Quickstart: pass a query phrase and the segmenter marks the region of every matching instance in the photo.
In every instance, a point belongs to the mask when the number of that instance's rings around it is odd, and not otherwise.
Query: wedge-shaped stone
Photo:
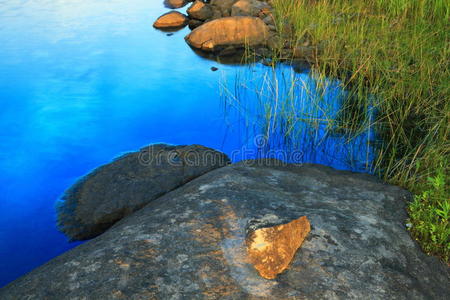
[[[265,228],[261,228],[251,232],[246,240],[248,254],[251,262],[258,271],[261,276],[267,279],[273,279],[287,268],[299,248],[310,231],[310,224],[306,216],[285,224]]]

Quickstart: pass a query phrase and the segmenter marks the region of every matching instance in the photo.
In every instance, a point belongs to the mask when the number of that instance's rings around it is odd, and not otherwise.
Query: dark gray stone
[[[426,256],[410,237],[404,226],[406,215],[404,207],[409,194],[400,188],[382,183],[370,176],[339,171],[318,165],[284,165],[271,160],[246,162],[214,170],[155,200],[142,209],[120,221],[102,235],[56,258],[0,290],[0,299],[236,299],[447,299],[450,292],[450,275],[448,267],[435,258]],[[286,271],[273,280],[262,279],[253,267],[246,262],[245,237],[248,229],[295,219],[306,215],[311,224],[311,231]]]
[[[212,149],[197,145],[187,146],[172,146],[164,144],[158,144],[143,148],[138,152],[130,153],[118,158],[111,163],[100,167],[81,179],[65,193],[57,207],[59,228],[72,240],[83,240],[92,238],[100,234],[119,220],[144,206],[151,201],[189,181],[209,171],[229,163],[229,159],[223,154]]]
[[[191,30],[196,28],[202,25],[204,22],[199,20],[193,19],[189,19],[188,25]]]

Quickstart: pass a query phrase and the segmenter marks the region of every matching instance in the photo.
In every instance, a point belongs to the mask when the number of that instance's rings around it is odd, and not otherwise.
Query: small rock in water
[[[185,0],[165,0],[164,3],[166,7],[174,9],[175,8],[180,8],[184,6],[189,2]]]
[[[170,36],[174,35],[172,34],[174,33],[168,33],[165,35]]]
[[[286,224],[262,228],[251,231],[246,240],[248,254],[251,262],[258,271],[261,276],[267,279],[273,279],[287,268],[294,256],[296,252],[301,245],[311,229],[310,223],[305,215]]]
[[[228,46],[241,47],[247,46],[252,47],[263,45],[265,45],[269,36],[269,29],[265,23],[260,19],[255,17],[240,17],[227,17],[218,19],[205,23],[191,32],[190,34],[185,37],[186,42],[193,48],[213,53],[219,51]]]
[[[215,72],[216,70],[217,72],[218,68],[213,66],[212,68],[211,66],[211,71]]]
[[[172,11],[161,16],[154,22],[153,26],[158,29],[180,29],[188,24],[188,20],[186,16],[176,11]]]

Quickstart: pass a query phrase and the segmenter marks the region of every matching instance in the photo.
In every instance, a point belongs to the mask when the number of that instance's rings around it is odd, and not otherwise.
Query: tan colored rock
[[[253,8],[251,5],[249,0],[240,0],[233,4],[233,5],[231,8],[231,16],[253,16]]]
[[[229,17],[231,14],[231,9],[232,5],[237,1],[235,0],[211,0],[210,3],[214,11],[214,13],[215,17],[219,16],[220,17]]]
[[[186,5],[189,2],[186,0],[165,0],[164,3],[168,8],[180,8]]]
[[[210,6],[199,0],[197,0],[187,9],[187,13],[191,18],[204,21],[211,18],[213,16],[213,12]]]
[[[261,276],[267,279],[273,279],[287,268],[294,256],[296,252],[301,245],[311,229],[310,224],[306,216],[300,218],[289,223],[270,227],[257,229],[249,234],[246,240],[248,256],[250,260]]]
[[[252,16],[259,17],[259,14],[264,12],[263,11],[269,10],[269,7],[267,3],[256,0],[239,0],[233,4],[231,8],[231,16]]]
[[[190,46],[209,52],[214,52],[222,49],[228,46],[243,46],[247,45],[251,47],[259,45],[265,45],[269,34],[269,29],[267,26],[261,19],[253,17],[227,17],[214,20],[206,23],[193,30],[185,39]]]
[[[186,16],[185,15],[175,11],[172,11],[161,16],[155,21],[153,25],[155,28],[162,29],[180,28],[186,26],[188,22],[188,20]]]

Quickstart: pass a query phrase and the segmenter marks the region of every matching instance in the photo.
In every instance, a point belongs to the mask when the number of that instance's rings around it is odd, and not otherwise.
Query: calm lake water
[[[168,10],[160,0],[0,0],[0,287],[78,244],[69,242],[56,228],[54,205],[64,191],[81,176],[121,154],[151,143],[160,142],[175,144],[200,144],[220,150],[232,156],[235,161],[245,158],[252,158],[253,153],[242,154],[245,147],[256,149],[255,136],[261,132],[277,132],[278,121],[275,107],[268,122],[263,117],[268,111],[260,106],[268,100],[253,90],[264,85],[264,95],[273,95],[273,80],[275,75],[279,78],[295,79],[298,83],[294,99],[289,102],[291,106],[300,107],[303,114],[323,117],[324,111],[312,109],[310,103],[317,92],[309,73],[295,73],[289,66],[280,66],[274,71],[260,64],[249,66],[224,65],[199,57],[188,47],[183,38],[190,30],[186,28],[170,36],[153,28],[152,24],[157,17]],[[366,171],[365,160],[371,160],[373,155],[367,141],[371,139],[371,134],[364,134],[349,143],[344,143],[345,137],[325,134],[323,125],[317,125],[313,131],[310,123],[294,123],[280,130],[280,134],[287,128],[300,128],[297,141],[287,143],[301,154],[291,160],[326,164],[337,168],[358,171]],[[322,100],[328,115],[333,115],[339,108],[337,83],[330,83]],[[274,148],[283,149],[287,141],[275,137],[266,143]],[[289,87],[282,87],[277,91],[288,95]],[[237,88],[243,78],[248,88]],[[287,103],[286,97],[281,97],[276,103]],[[233,100],[238,90],[242,98]],[[220,68],[217,72],[210,71],[212,66]]]

